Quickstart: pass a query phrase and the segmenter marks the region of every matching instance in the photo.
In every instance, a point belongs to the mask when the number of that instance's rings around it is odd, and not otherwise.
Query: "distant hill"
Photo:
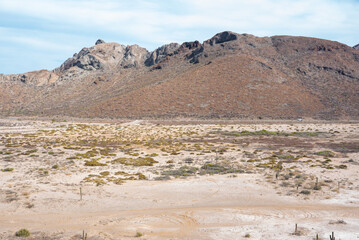
[[[161,47],[151,52],[137,45],[126,46],[116,43],[106,43],[99,39],[94,47],[84,48],[53,71],[43,70],[13,75],[0,75],[0,115],[5,116],[30,115],[43,116],[62,115],[84,117],[144,118],[175,117],[179,116],[205,118],[255,118],[290,119],[300,117],[309,117],[321,119],[359,119],[359,51],[340,43],[316,38],[286,36],[258,37],[247,34],[241,34],[225,31],[201,43],[197,41],[179,44],[173,43]]]

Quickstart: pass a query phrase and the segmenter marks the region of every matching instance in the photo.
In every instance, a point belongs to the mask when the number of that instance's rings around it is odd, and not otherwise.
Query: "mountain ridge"
[[[139,118],[146,117],[178,117],[176,116],[215,118],[287,118],[308,117],[324,119],[359,119],[359,53],[353,48],[337,42],[315,38],[284,36],[258,37],[248,34],[241,34],[224,31],[201,43],[197,41],[165,44],[151,52],[137,45],[126,46],[116,43],[107,43],[99,39],[94,46],[82,49],[69,58],[60,66],[52,71],[44,70],[21,74],[7,75],[0,75],[0,104],[0,114],[5,116],[22,115],[35,115],[39,116],[64,115],[82,117],[112,117],[116,118],[127,117]]]

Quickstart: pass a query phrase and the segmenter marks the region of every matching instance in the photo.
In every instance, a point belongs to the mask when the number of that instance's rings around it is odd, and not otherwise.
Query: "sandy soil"
[[[334,233],[337,239],[359,239],[359,124],[351,123],[209,124],[161,124],[144,121],[135,121],[123,123],[93,123],[0,119],[0,239],[17,239],[14,234],[24,227],[32,233],[29,239],[82,239],[83,230],[90,239],[315,239],[316,234],[322,239],[329,239],[329,234]],[[102,164],[90,167],[87,162]],[[299,227],[295,233],[295,223]]]

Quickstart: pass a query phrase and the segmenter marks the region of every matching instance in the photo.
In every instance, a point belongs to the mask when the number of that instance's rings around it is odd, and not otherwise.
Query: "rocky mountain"
[[[324,119],[359,119],[359,52],[351,47],[340,43],[321,39],[288,36],[258,37],[247,34],[241,34],[225,31],[201,43],[196,41],[179,44],[173,43],[165,45],[151,52],[137,45],[126,46],[116,43],[106,43],[99,39],[93,47],[85,48],[68,59],[59,67],[51,71],[44,70],[14,75],[0,75],[0,114],[4,116],[30,115],[43,116],[63,115],[82,117],[124,117],[129,118],[156,117],[174,117],[178,116],[208,118],[286,118],[308,117]]]
[[[359,50],[359,44],[358,44],[353,47],[353,48],[357,50]]]

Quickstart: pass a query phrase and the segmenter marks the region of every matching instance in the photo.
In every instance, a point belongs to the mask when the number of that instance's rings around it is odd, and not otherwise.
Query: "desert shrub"
[[[114,174],[116,175],[121,175],[126,176],[130,176],[130,174],[123,171],[119,171]]]
[[[107,164],[101,163],[97,161],[99,160],[93,159],[89,161],[85,161],[85,166],[107,166]]]
[[[232,168],[218,164],[206,163],[201,168],[200,173],[201,175],[206,174],[212,174],[210,175],[217,174],[222,174],[233,173],[237,173],[241,172],[240,170]]]
[[[304,137],[313,137],[317,136],[322,132],[293,132],[288,135],[292,135]]]
[[[116,154],[112,154],[110,150],[107,148],[103,149],[101,149],[100,152],[101,155],[106,156],[116,156]]]
[[[278,158],[278,159],[293,160],[296,158],[292,155],[288,154],[289,155],[273,155],[273,156]]]
[[[81,158],[89,158],[97,156],[99,153],[98,151],[94,150],[90,150],[83,154],[80,153],[76,154],[76,157]],[[71,158],[74,159],[78,159],[76,158]]]
[[[153,166],[154,163],[158,163],[158,161],[154,160],[154,159],[150,157],[140,158],[142,157],[134,159],[132,158],[119,158],[112,161],[110,162],[113,163],[120,163],[125,165],[140,166]]]
[[[308,190],[302,190],[300,193],[300,194],[309,195],[311,192]]]
[[[166,175],[164,176],[159,176],[154,178],[154,180],[159,181],[163,181],[172,179],[169,177],[171,176]]]
[[[11,172],[15,169],[13,168],[6,168],[1,170],[3,172]]]
[[[178,169],[163,171],[161,174],[161,175],[166,176],[172,176],[177,178],[178,177],[184,177],[191,176],[195,175],[198,170],[196,167],[184,166],[183,166]]]
[[[105,172],[100,172],[101,177],[102,176],[106,176],[110,175],[109,171],[103,171]]]
[[[342,165],[337,166],[337,168],[342,169],[347,169],[347,166],[342,164]]]
[[[315,155],[327,157],[334,157],[335,155],[332,151],[328,150],[324,151],[322,151],[315,153]]]
[[[141,173],[137,173],[136,175],[138,176],[138,180],[147,180],[147,177]]]
[[[15,236],[20,237],[29,237],[30,235],[30,231],[26,229],[21,229],[15,233]]]
[[[96,175],[91,175],[93,176],[89,176],[85,178],[84,179],[85,182],[90,182],[94,183],[98,186],[106,184],[106,181],[100,177]]]
[[[289,132],[270,131],[263,129],[264,130],[254,131],[246,131],[248,130],[240,131],[222,131],[210,132],[213,133],[219,133],[223,135],[230,136],[276,136],[289,136],[308,137],[313,137],[317,136],[322,132],[300,132],[298,131],[289,133]]]
[[[232,132],[224,131],[219,131],[222,135],[233,136],[239,136],[256,135],[263,135],[268,136],[273,135],[277,135],[281,134],[279,132],[275,132],[269,131],[262,129],[264,130],[256,131],[249,131],[245,130],[240,132],[236,131],[230,131]]]

